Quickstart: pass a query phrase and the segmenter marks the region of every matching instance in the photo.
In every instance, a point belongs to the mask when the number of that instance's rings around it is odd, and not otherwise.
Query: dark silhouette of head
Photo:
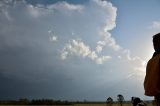
[[[153,36],[153,44],[155,51],[159,51],[160,53],[160,33],[159,33]]]

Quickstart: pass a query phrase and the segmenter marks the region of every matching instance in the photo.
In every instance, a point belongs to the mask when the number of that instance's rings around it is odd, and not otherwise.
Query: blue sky
[[[31,99],[36,98],[46,98],[66,100],[87,100],[104,101],[109,96],[115,99],[118,94],[122,94],[127,101],[133,96],[137,96],[143,99],[152,99],[144,96],[143,83],[145,72],[146,63],[151,57],[153,52],[152,43],[152,36],[160,31],[160,14],[158,14],[160,9],[159,5],[160,1],[156,0],[127,0],[129,1],[121,0],[64,0],[7,0],[1,0],[0,4],[0,83],[4,85],[0,89],[0,99],[17,99],[23,97]]]

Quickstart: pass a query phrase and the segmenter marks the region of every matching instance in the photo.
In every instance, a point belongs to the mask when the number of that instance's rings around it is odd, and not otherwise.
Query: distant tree
[[[20,98],[18,102],[17,100],[18,104],[27,105],[31,102],[26,98]]]
[[[123,95],[119,94],[117,96],[117,100],[120,104],[120,106],[122,106],[123,102],[124,102],[124,98]]]
[[[113,99],[110,97],[108,97],[106,101],[106,103],[108,106],[112,106],[113,102]]]

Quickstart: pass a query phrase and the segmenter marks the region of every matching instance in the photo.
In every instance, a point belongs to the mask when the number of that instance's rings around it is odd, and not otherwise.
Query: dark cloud
[[[14,2],[8,3],[4,0],[0,1],[0,2],[0,82],[2,86],[0,86],[0,99],[13,99],[22,97],[33,98],[46,98],[76,100],[81,100],[85,99],[90,100],[105,100],[106,96],[115,96],[119,92],[118,87],[120,84],[115,82],[123,79],[122,77],[127,76],[129,72],[125,73],[131,68],[124,68],[124,63],[122,68],[116,67],[122,61],[110,61],[102,65],[98,65],[94,62],[89,59],[76,56],[70,57],[65,60],[61,60],[60,56],[61,52],[65,45],[70,40],[76,38],[82,38],[84,42],[87,42],[87,45],[91,45],[91,49],[96,46],[96,42],[101,39],[97,35],[99,34],[99,30],[104,23],[103,22],[108,15],[104,15],[103,12],[98,15],[99,11],[95,3],[88,5],[89,4],[79,5],[70,5],[65,2],[60,5],[55,4],[49,5],[53,7],[50,9],[46,8],[39,8],[31,4],[33,3],[28,3],[21,1]],[[55,42],[50,40],[51,36],[57,36],[57,41]],[[85,6],[84,11],[80,11],[84,5]],[[51,30],[53,33],[51,34],[47,32]],[[94,10],[94,5],[97,11],[96,13]],[[97,5],[101,7],[101,4]],[[40,5],[42,7],[45,5]],[[114,76],[116,78],[111,78]],[[96,15],[97,17],[93,16]],[[105,54],[106,52],[102,53]]]

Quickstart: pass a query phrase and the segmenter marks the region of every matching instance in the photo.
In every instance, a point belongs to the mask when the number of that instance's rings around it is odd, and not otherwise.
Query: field
[[[108,105],[104,103],[96,104],[98,103],[94,104],[81,104],[67,105],[0,105],[1,106],[120,106],[120,104],[115,103],[111,105]],[[130,103],[126,103],[121,106],[134,106]],[[147,106],[156,106],[151,103],[147,103]]]
[[[120,106],[120,104],[115,103],[111,105],[103,104],[76,104],[73,106]],[[130,103],[126,103],[121,106],[134,106]],[[153,103],[147,103],[147,106],[155,106],[151,104]]]

